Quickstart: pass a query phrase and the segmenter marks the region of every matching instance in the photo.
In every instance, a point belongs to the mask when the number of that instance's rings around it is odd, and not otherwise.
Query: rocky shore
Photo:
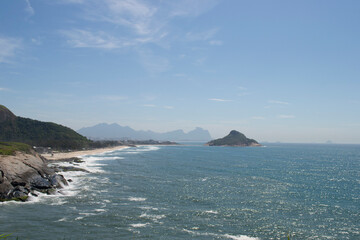
[[[31,153],[17,152],[13,155],[8,156],[0,155],[0,201],[10,201],[8,200],[26,201],[30,195],[37,196],[37,192],[52,194],[56,193],[61,188],[69,184],[67,181],[62,175],[56,173],[55,169],[48,167],[48,161],[43,157],[32,151]]]

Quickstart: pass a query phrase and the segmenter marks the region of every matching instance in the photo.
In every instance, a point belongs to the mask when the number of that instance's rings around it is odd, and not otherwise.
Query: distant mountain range
[[[80,128],[77,132],[91,139],[100,139],[123,140],[127,139],[136,140],[146,140],[150,139],[162,141],[208,141],[212,139],[208,131],[198,127],[191,131],[186,133],[182,130],[177,130],[163,133],[159,133],[151,131],[138,131],[131,128],[127,126],[121,126],[115,123],[112,124],[103,123],[90,127]]]

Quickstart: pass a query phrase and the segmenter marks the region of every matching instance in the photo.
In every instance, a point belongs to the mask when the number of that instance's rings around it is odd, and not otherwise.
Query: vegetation
[[[49,122],[43,122],[26,118],[17,117],[4,106],[0,105],[0,141],[21,142],[34,146],[53,147],[51,148],[60,150],[67,149],[80,149],[89,147],[91,141],[69,128],[61,125]]]
[[[93,142],[89,143],[89,147],[92,148],[98,148],[113,147],[121,145],[124,145],[118,141],[110,140],[102,140],[100,141],[91,141]]]
[[[250,139],[248,138],[243,134],[237,131],[233,130],[230,133],[230,134],[223,138],[214,140],[207,143],[210,146],[259,146],[259,143],[253,139]]]
[[[1,234],[0,237],[0,239],[4,239],[10,236],[12,234]],[[1,108],[1,104],[0,106]]]
[[[14,155],[15,153],[15,152],[19,151],[23,152],[30,153],[31,149],[32,148],[28,145],[23,143],[13,142],[0,142],[0,155]]]

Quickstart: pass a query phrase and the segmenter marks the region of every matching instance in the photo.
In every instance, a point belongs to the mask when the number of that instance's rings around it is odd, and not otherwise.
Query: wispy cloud
[[[218,32],[218,28],[213,28],[208,30],[200,32],[190,32],[186,33],[185,38],[188,41],[204,41],[209,40],[214,37],[217,32]]]
[[[278,118],[285,119],[292,119],[296,117],[293,115],[278,115]]]
[[[142,107],[153,108],[157,108],[170,109],[174,109],[174,107],[172,106],[160,106],[153,104],[145,104],[141,106],[144,106]]]
[[[9,89],[8,88],[4,88],[0,87],[0,91],[9,91]]]
[[[108,34],[104,32],[100,31],[95,32],[86,30],[76,29],[70,30],[63,30],[59,31],[62,35],[68,38],[67,42],[71,47],[78,48],[91,48],[112,49],[121,48],[127,46],[131,46],[135,44],[128,41],[119,39]]]
[[[30,3],[30,0],[25,0],[26,4],[26,6],[25,11],[30,15],[28,16],[32,16],[36,13],[35,12],[33,8]]]
[[[232,100],[223,99],[215,98],[212,98],[208,99],[209,101],[224,102],[231,102]]]
[[[199,15],[213,7],[217,4],[218,0],[199,0],[194,2],[189,0],[167,1],[152,1],[130,0],[105,0],[101,1],[95,0],[61,0],[60,3],[75,4],[82,4],[83,13],[79,16],[86,20],[96,22],[103,22],[122,27],[131,31],[127,33],[127,41],[135,41],[139,43],[159,42],[168,35],[168,31],[169,23],[174,19],[180,17],[186,17]],[[209,40],[218,30],[214,28],[200,33],[188,33],[187,36],[190,39],[202,39]],[[92,47],[95,45],[86,45]]]
[[[18,50],[22,48],[22,42],[20,39],[14,38],[0,37],[0,63],[8,63],[12,62],[9,60],[15,55]]]
[[[285,105],[289,105],[289,103],[284,101],[274,100],[269,100],[268,103],[273,104]]]
[[[211,28],[204,31],[183,33],[179,33],[178,28],[172,28],[171,23],[175,19],[192,17],[197,16],[209,10],[217,4],[219,0],[199,0],[195,1],[189,0],[165,1],[123,0],[58,0],[59,3],[66,4],[81,4],[81,11],[78,15],[82,20],[99,23],[103,26],[101,29],[97,28],[98,24],[94,24],[89,28],[62,29],[59,33],[64,37],[69,45],[74,48],[92,48],[108,50],[122,48],[131,48],[138,54],[140,62],[151,73],[168,71],[170,64],[168,56],[162,55],[161,51],[153,52],[149,52],[149,44],[155,44],[164,49],[170,49],[172,43],[184,40],[189,41],[206,41],[213,45],[221,45],[222,42],[213,38],[219,29]],[[201,64],[205,59],[200,59],[196,64]]]

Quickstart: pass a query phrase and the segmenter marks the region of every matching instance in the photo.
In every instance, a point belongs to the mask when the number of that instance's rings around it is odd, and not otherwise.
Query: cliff
[[[29,194],[36,196],[36,191],[50,194],[56,192],[56,188],[60,188],[65,185],[67,185],[67,182],[63,176],[55,173],[54,170],[47,167],[47,163],[46,160],[30,149],[30,145],[27,151],[4,152],[11,154],[9,155],[0,155],[0,201],[17,200],[25,201],[28,198]],[[0,143],[0,150],[11,147],[12,149],[17,148],[13,143]]]
[[[212,146],[243,146],[241,147],[248,146],[261,146],[256,140],[247,138],[245,135],[235,130],[232,130],[228,135],[223,138],[213,140],[207,143],[207,145]]]

